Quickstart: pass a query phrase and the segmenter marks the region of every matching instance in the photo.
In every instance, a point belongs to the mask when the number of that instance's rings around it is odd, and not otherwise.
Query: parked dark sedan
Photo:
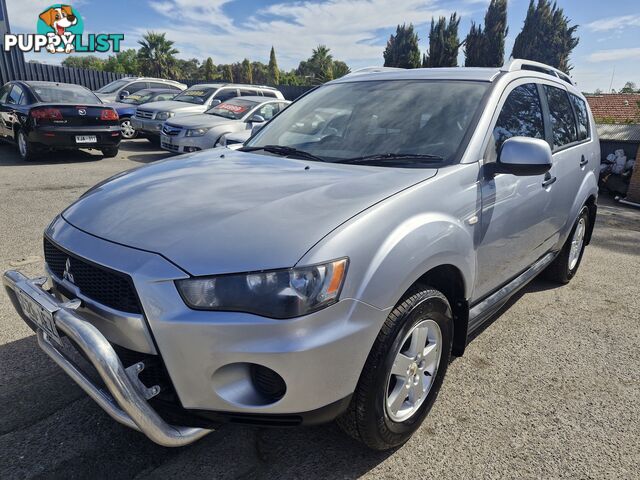
[[[100,150],[106,158],[117,156],[121,135],[118,113],[112,108],[104,104],[89,89],[77,85],[51,82],[13,81],[4,85],[0,90],[0,138],[17,145],[21,159],[30,160],[43,151],[58,149],[77,149],[84,148]]]
[[[131,118],[135,113],[136,107],[145,103],[160,101],[171,100],[180,92],[174,89],[151,88],[141,90],[124,98],[119,102],[108,103],[107,105],[115,109],[119,116],[122,135],[123,139],[135,139],[138,133],[133,127],[131,123]]]

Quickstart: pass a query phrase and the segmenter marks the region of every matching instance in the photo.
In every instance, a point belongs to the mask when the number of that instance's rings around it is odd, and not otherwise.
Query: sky
[[[309,57],[313,48],[321,43],[327,45],[336,59],[345,61],[352,69],[383,64],[382,53],[388,38],[398,24],[413,23],[419,33],[421,50],[427,51],[430,18],[457,12],[462,18],[459,34],[464,39],[472,22],[482,23],[489,0],[205,0],[69,0],[70,4],[79,11],[85,22],[85,33],[125,33],[123,48],[137,48],[137,41],[149,30],[166,33],[180,52],[178,57],[204,59],[211,56],[216,64],[233,62],[248,58],[254,61],[268,62],[270,47],[274,46],[280,68],[287,69],[296,68],[300,61]],[[578,24],[579,45],[572,54],[572,76],[583,91],[619,89],[629,80],[640,86],[640,0],[557,0],[573,24]],[[52,4],[52,0],[6,0],[12,33],[34,33],[38,14]],[[529,0],[510,0],[508,4],[509,33],[506,43],[506,58],[510,55],[516,35],[521,31]],[[65,57],[42,52],[27,55],[27,59],[57,64]],[[459,64],[463,64],[464,58],[461,51]]]

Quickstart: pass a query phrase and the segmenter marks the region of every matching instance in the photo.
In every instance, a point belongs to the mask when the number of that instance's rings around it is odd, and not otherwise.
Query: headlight
[[[185,135],[188,137],[193,137],[202,136],[206,134],[210,129],[211,128],[200,128],[196,129],[193,129],[187,130]]]
[[[240,311],[273,318],[284,319],[300,316],[326,307],[338,301],[348,266],[348,259],[344,258],[324,264],[289,269],[186,279],[176,281],[177,288],[186,304],[193,309],[206,310]]]
[[[165,120],[174,116],[174,113],[172,112],[159,112],[158,114],[157,112],[155,119],[158,120]]]

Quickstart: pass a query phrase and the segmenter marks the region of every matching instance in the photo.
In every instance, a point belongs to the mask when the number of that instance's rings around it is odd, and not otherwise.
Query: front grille
[[[76,286],[83,295],[105,306],[124,312],[141,314],[142,312],[131,278],[127,275],[98,266],[64,251],[45,238],[44,243],[45,260],[52,273],[59,279],[65,279]],[[69,261],[69,268],[66,267]]]
[[[153,117],[153,112],[151,111],[149,111],[137,109],[136,111],[136,115],[134,115],[138,118],[148,119],[152,119]]]
[[[179,146],[170,144],[164,142],[161,143],[162,148],[176,152],[179,152]]]
[[[165,124],[163,127],[162,132],[167,135],[171,136],[175,136],[179,134],[180,133],[182,129],[179,127],[175,127]]]

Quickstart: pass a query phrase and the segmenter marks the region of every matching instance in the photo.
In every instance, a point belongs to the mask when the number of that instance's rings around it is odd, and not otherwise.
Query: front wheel
[[[562,284],[568,283],[575,275],[580,265],[585,247],[585,240],[589,227],[589,211],[587,206],[584,206],[581,211],[564,246],[558,255],[545,271],[544,275],[548,280]]]
[[[120,122],[121,135],[123,139],[132,139],[136,138],[138,133],[133,127],[130,118],[122,118]]]
[[[375,450],[385,450],[404,444],[419,427],[430,410],[441,386],[450,360],[453,332],[451,308],[445,296],[438,291],[427,287],[421,287],[412,290],[389,315],[382,328],[370,353],[347,411],[338,421],[342,429],[349,435]]]

